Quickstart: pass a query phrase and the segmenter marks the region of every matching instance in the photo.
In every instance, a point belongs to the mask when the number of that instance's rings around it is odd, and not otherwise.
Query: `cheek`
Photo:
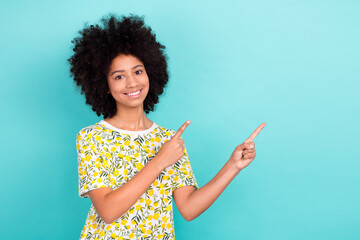
[[[144,99],[145,98],[146,98],[149,92],[149,86],[145,87],[147,88],[144,87],[142,91]]]
[[[122,92],[125,86],[122,86],[124,85],[118,82],[117,83],[111,82],[113,83],[109,84],[109,89],[111,89],[111,91],[116,92]]]
[[[142,79],[144,85],[149,85],[149,79],[147,75],[144,75],[144,77]]]
[[[143,78],[142,81],[142,85],[145,86],[147,87],[145,87],[147,91],[149,90],[150,86],[149,79],[147,77],[147,76]]]

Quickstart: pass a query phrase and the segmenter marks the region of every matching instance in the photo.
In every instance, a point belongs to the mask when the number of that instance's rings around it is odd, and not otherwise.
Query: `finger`
[[[239,150],[245,151],[247,149],[252,149],[251,145],[255,145],[254,144],[253,142],[243,142],[243,143],[239,145],[238,144],[236,148]]]
[[[174,135],[172,138],[174,138],[179,139],[186,128],[190,123],[191,121],[189,120],[185,122]]]
[[[250,142],[244,142],[244,146],[245,148],[251,150],[249,149],[254,150],[255,148],[255,143],[252,141],[248,141]]]
[[[250,153],[243,155],[244,156],[243,159],[248,159],[255,158],[255,154],[253,153]]]
[[[241,145],[237,145],[234,151],[235,152],[237,152],[235,153],[240,155],[238,156],[242,156],[243,152],[245,149],[243,144],[239,144]]]
[[[256,150],[247,149],[245,150],[244,150],[242,154],[245,155],[249,153],[254,153],[255,151]]]
[[[252,156],[249,154],[245,154],[244,156],[243,154],[243,159],[248,159]]]
[[[252,155],[251,154],[248,154],[244,155],[243,159],[245,160],[246,159],[252,159]]]
[[[244,141],[246,142],[250,142],[254,140],[255,138],[266,125],[266,123],[262,123],[250,136],[249,138]]]

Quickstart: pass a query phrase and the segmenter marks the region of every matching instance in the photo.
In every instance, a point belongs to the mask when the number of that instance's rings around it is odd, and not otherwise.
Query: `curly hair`
[[[167,68],[167,56],[165,52],[165,46],[160,43],[156,40],[156,34],[152,32],[151,28],[145,25],[143,18],[132,14],[125,16],[117,17],[113,14],[109,14],[101,19],[102,27],[98,24],[89,26],[86,23],[84,28],[78,32],[80,36],[76,37],[70,42],[74,44],[73,49],[74,53],[68,60],[71,66],[70,71],[73,78],[77,86],[81,88],[81,94],[85,96],[86,102],[99,117],[102,114],[105,118],[114,116],[116,113],[116,102],[112,95],[108,94],[109,88],[107,78],[111,63],[114,58],[120,54],[133,55],[143,62],[145,68],[149,79],[149,91],[143,103],[145,113],[155,110],[153,106],[159,102],[159,97],[163,92],[168,80],[169,76]]]

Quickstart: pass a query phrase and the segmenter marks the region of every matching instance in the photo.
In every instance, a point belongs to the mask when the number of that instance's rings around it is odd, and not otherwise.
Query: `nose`
[[[131,75],[128,77],[127,78],[127,82],[126,87],[130,89],[132,88],[136,88],[138,85],[138,80],[135,76]]]

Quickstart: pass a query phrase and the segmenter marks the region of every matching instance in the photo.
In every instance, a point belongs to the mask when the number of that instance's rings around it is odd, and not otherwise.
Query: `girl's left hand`
[[[241,144],[236,147],[231,156],[229,160],[238,170],[241,170],[246,167],[252,162],[256,155],[255,147],[255,143],[253,141],[258,134],[266,125],[267,124],[263,123],[251,134],[252,135]]]

